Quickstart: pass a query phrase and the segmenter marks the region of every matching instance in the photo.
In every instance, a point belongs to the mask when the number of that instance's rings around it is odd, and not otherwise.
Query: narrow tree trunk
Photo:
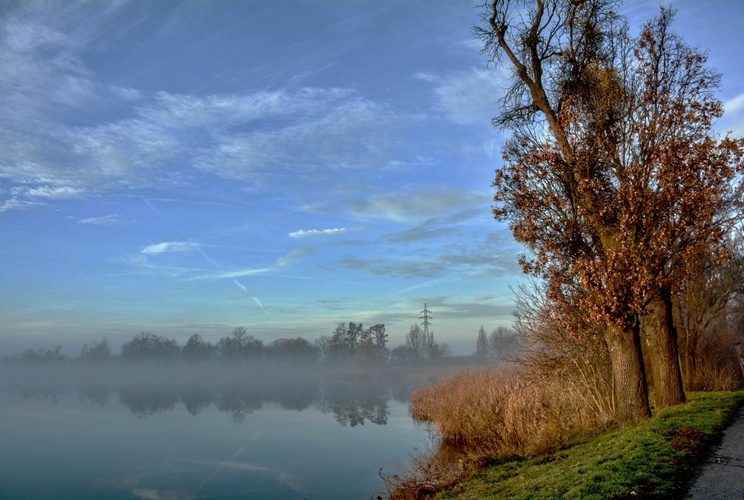
[[[654,386],[654,402],[656,407],[665,407],[679,404],[685,401],[678,351],[677,338],[677,331],[674,324],[671,294],[667,291],[663,291],[659,299],[655,300],[649,305],[648,326],[646,333],[646,345],[650,361]]]
[[[632,425],[651,415],[646,384],[645,372],[641,354],[640,329],[637,325],[627,331],[615,326],[608,326],[605,332],[605,338],[609,352],[613,375],[616,417],[622,425]]]

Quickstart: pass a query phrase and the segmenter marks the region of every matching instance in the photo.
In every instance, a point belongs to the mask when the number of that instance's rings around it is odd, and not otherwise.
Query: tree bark
[[[640,327],[634,326],[628,330],[624,330],[616,326],[608,326],[605,332],[605,338],[609,352],[613,376],[616,417],[623,426],[632,425],[643,419],[651,416],[646,383],[645,371],[641,354]]]
[[[658,299],[651,302],[647,319],[646,341],[647,353],[650,360],[654,390],[654,402],[656,407],[666,407],[683,403],[685,398],[679,360],[677,331],[673,319],[673,307],[671,294],[668,290],[664,290]]]

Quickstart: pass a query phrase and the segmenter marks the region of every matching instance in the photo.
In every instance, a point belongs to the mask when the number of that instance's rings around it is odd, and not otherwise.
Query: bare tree
[[[509,328],[503,326],[499,326],[491,332],[491,333],[488,337],[488,349],[489,355],[501,360],[508,356],[512,356],[516,354],[518,350],[518,345],[516,332]]]
[[[479,358],[484,359],[488,356],[489,352],[488,347],[488,343],[485,330],[483,326],[481,326],[478,332],[476,343],[476,349],[475,356]]]
[[[705,55],[687,46],[669,28],[674,13],[667,9],[647,24],[637,38],[631,37],[625,19],[618,15],[615,0],[495,0],[487,6],[483,27],[475,28],[490,61],[512,69],[512,85],[501,102],[501,113],[494,123],[513,132],[504,150],[505,167],[496,172],[495,218],[509,222],[516,239],[529,247],[531,255],[520,258],[525,271],[544,279],[549,300],[573,304],[603,329],[613,375],[617,418],[627,424],[650,414],[640,336],[640,317],[645,311],[657,318],[650,349],[655,378],[663,387],[662,406],[684,401],[670,303],[677,286],[691,277],[688,262],[722,237],[724,214],[728,214],[735,171],[742,168],[743,140],[713,138],[712,121],[722,115],[722,103],[713,96],[720,77],[705,66]]]

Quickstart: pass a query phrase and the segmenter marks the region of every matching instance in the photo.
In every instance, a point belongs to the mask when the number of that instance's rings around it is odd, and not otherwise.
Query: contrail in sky
[[[140,197],[147,206],[162,220],[170,225],[173,225],[173,223],[164,217],[147,199],[142,196],[140,196]]]
[[[251,295],[247,288],[235,278],[233,276],[231,279],[234,284],[240,289],[248,295],[259,307],[264,313],[269,314],[264,306],[257,297]],[[226,272],[223,267],[206,253],[201,246],[197,246],[196,248],[199,253],[209,262],[215,266],[222,274],[225,274]]]
[[[245,293],[247,297],[251,298],[254,302],[265,314],[269,315],[268,311],[258,298],[251,294],[245,286],[232,276],[231,280],[239,289]],[[195,245],[194,248],[202,255],[204,259],[210,263],[222,274],[226,274],[225,269],[216,261],[210,257],[200,245]],[[168,219],[161,213],[157,210],[153,204],[143,196],[139,195],[143,201],[161,220],[170,225],[176,227],[175,224]]]

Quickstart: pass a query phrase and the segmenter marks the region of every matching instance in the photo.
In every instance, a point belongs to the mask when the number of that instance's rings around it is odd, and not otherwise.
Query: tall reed
[[[486,457],[490,460],[501,460],[538,455],[558,448],[577,436],[604,427],[608,421],[587,405],[580,386],[567,380],[545,378],[538,381],[519,371],[507,372],[496,367],[462,372],[428,389],[413,393],[411,412],[416,419],[433,423],[444,446],[458,448],[465,460],[477,461]]]

